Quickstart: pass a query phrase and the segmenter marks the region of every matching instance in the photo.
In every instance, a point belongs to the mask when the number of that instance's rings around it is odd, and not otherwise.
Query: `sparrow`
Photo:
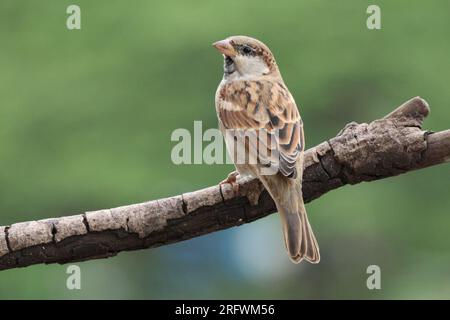
[[[273,54],[267,46],[259,40],[245,36],[232,36],[212,44],[224,57],[224,74],[216,92],[215,103],[219,127],[225,139],[226,145],[236,168],[222,183],[235,183],[238,176],[249,176],[258,178],[272,197],[280,214],[286,249],[290,259],[295,263],[305,260],[317,264],[320,260],[319,248],[308,219],[302,195],[302,180],[305,142],[304,138],[303,123],[296,104],[283,80]],[[235,151],[243,150],[244,157]],[[275,166],[276,170],[267,170]]]

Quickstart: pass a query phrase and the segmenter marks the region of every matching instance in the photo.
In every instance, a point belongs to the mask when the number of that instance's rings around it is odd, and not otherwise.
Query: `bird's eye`
[[[244,54],[249,54],[253,52],[253,49],[249,46],[245,46],[247,45],[243,46],[242,51]]]

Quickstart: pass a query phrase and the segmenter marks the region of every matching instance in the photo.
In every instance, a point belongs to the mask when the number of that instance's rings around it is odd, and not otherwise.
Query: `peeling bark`
[[[237,194],[230,185],[215,186],[173,197],[115,208],[88,212],[73,216],[17,223],[10,226],[0,227],[0,270],[26,266],[41,263],[63,263],[110,257],[122,251],[156,247],[254,221],[275,212],[275,205],[267,192],[258,180],[240,180]],[[417,97],[408,101],[385,117],[367,124],[350,123],[335,137],[306,151],[303,190],[305,202],[312,201],[329,191],[345,185],[384,178],[450,161],[450,130],[434,133],[421,130],[422,122],[429,112],[429,107],[423,99]]]

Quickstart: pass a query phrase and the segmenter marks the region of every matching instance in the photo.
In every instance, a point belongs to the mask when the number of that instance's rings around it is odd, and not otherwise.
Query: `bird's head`
[[[247,36],[232,36],[214,43],[213,45],[224,57],[224,73],[225,77],[241,77],[246,78],[275,75],[279,74],[277,65],[273,55],[269,48],[265,44],[258,40]]]

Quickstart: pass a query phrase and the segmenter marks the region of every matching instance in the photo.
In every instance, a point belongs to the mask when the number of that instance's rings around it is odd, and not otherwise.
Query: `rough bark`
[[[17,223],[10,226],[0,227],[0,270],[26,266],[41,263],[65,263],[113,256],[122,251],[156,247],[250,222],[275,212],[275,204],[258,180],[239,181],[239,189],[236,193],[229,185],[216,186],[168,198],[120,207],[89,212],[72,216]],[[408,101],[384,118],[368,123],[350,123],[335,137],[306,151],[303,189],[306,203],[317,198],[329,191],[345,185],[384,178],[450,161],[450,130],[434,133],[421,130],[422,122],[429,112],[429,107],[423,99],[417,97]]]

